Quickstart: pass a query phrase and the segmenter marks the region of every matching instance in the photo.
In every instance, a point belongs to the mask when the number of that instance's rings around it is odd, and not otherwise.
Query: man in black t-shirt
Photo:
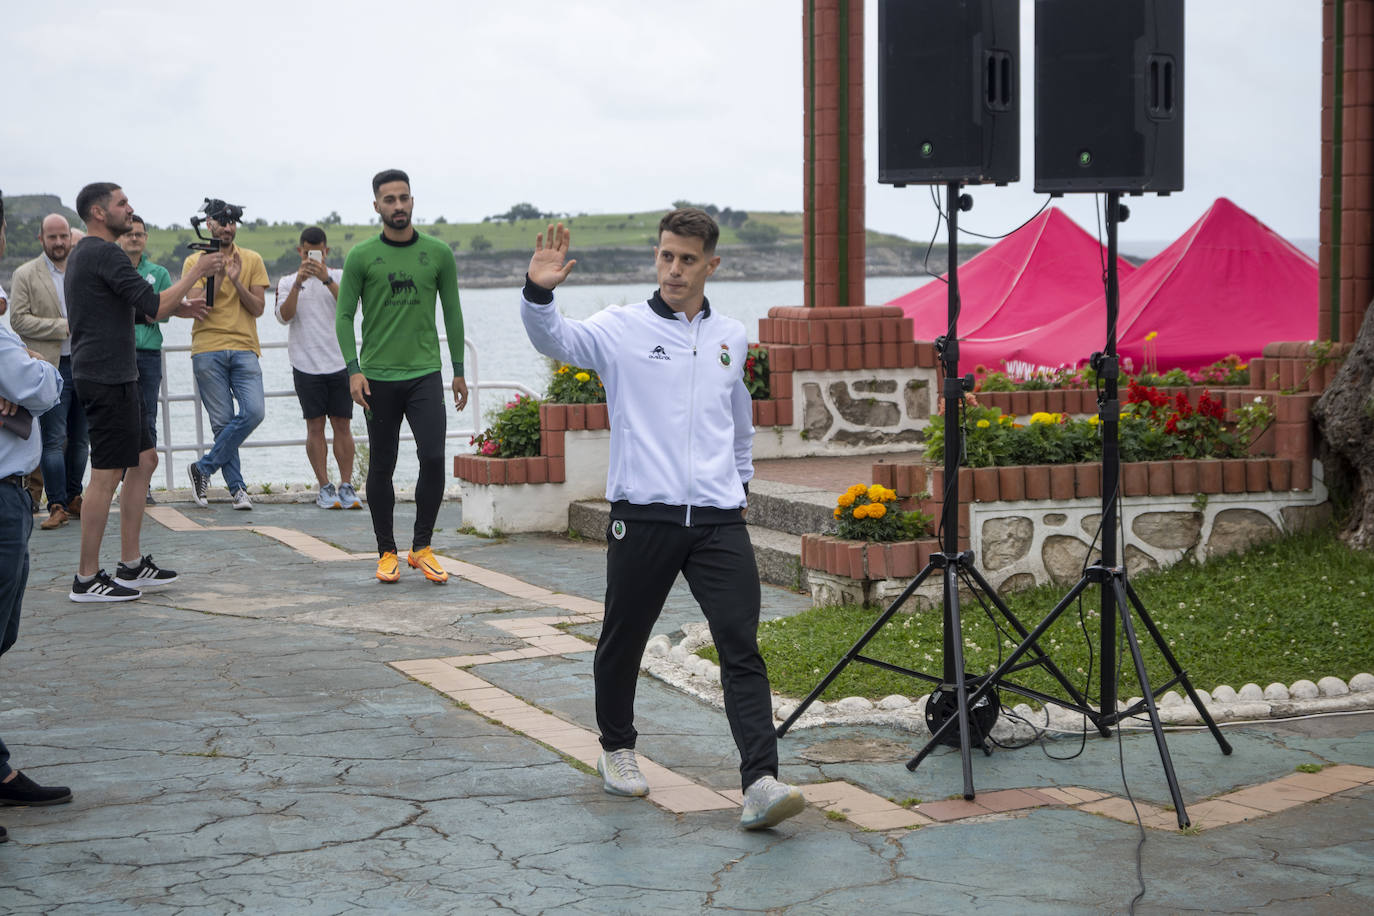
[[[176,580],[176,573],[155,566],[150,555],[141,555],[140,538],[147,488],[158,462],[150,432],[142,417],[143,401],[138,389],[134,329],[138,319],[157,320],[172,315],[201,319],[207,312],[204,301],[183,298],[195,282],[222,267],[222,255],[208,253],[191,272],[159,294],[137,272],[114,239],[132,226],[133,209],[121,188],[113,183],[94,183],[83,188],[76,201],[79,216],[87,223],[88,233],[71,255],[64,282],[72,341],[72,363],[75,385],[88,419],[91,449],[91,478],[83,505],[80,561],[69,597],[78,602],[125,601],[140,597],[142,589],[162,587]],[[121,505],[121,560],[113,579],[98,567],[99,553],[113,495],[122,475],[125,481]]]

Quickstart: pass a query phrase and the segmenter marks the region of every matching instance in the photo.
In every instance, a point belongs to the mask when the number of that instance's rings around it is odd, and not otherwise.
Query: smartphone
[[[319,250],[308,250],[307,255],[308,259],[319,262],[323,262],[323,252]]]

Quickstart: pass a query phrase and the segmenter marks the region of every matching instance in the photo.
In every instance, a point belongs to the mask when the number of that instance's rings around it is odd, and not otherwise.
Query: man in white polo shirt
[[[325,266],[329,251],[325,232],[320,227],[309,227],[302,231],[297,249],[302,261],[296,274],[282,277],[277,290],[275,313],[279,321],[288,326],[288,356],[293,369],[293,382],[307,427],[306,453],[318,482],[317,506],[327,509],[360,509],[362,505],[351,483],[355,453],[351,422],[353,407],[348,376],[335,331],[336,301],[342,271]],[[325,436],[326,415],[333,432],[333,450],[341,477],[337,489],[328,474],[328,449]]]

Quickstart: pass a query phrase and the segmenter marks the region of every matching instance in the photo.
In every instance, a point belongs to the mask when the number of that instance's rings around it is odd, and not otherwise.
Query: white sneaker
[[[647,781],[638,768],[635,752],[631,749],[619,749],[614,751],[603,751],[597,762],[598,773],[603,776],[603,791],[613,795],[635,797],[648,796],[649,788]]]
[[[245,488],[239,488],[232,493],[232,508],[236,510],[246,510],[251,511],[253,506]]]
[[[801,812],[805,806],[805,799],[800,789],[781,782],[771,776],[762,776],[745,790],[743,809],[739,825],[744,829],[753,830],[770,828]]]
[[[357,495],[351,483],[347,482],[343,482],[338,487],[337,494],[342,508],[346,510],[351,509],[361,509],[363,505],[362,501]]]
[[[341,500],[335,487],[331,482],[320,486],[317,496],[316,502],[317,506],[323,509],[338,509],[342,508]]]

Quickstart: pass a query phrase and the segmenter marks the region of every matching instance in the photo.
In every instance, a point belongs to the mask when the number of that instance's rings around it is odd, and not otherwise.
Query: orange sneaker
[[[408,564],[413,568],[420,569],[428,580],[437,583],[446,583],[449,577],[447,573],[438,562],[431,548],[427,546],[418,550],[412,549],[408,555]]]
[[[395,551],[389,551],[381,555],[378,561],[376,576],[378,580],[387,583],[394,583],[398,581],[400,576],[400,570],[398,557]]]

